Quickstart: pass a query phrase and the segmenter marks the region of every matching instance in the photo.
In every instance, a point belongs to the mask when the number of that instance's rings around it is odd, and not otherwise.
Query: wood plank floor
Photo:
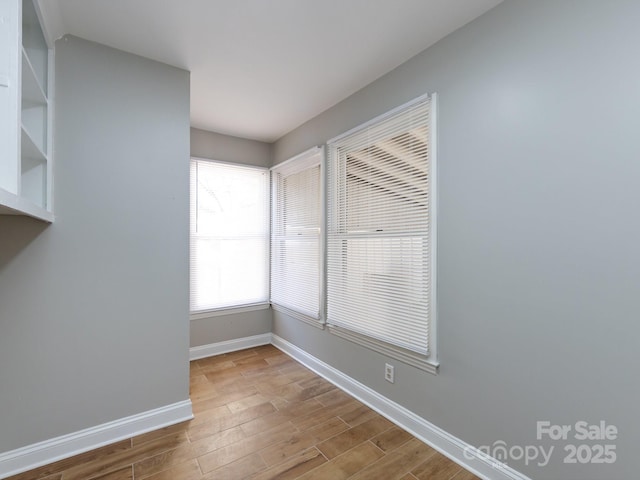
[[[193,420],[129,439],[15,476],[9,480],[231,480],[235,479],[372,480],[478,480],[476,477],[270,345],[199,360],[191,363],[191,395],[195,416]]]

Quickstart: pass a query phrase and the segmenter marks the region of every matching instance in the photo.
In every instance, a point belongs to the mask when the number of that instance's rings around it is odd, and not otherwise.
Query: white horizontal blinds
[[[199,160],[191,160],[191,242],[190,281],[191,293],[190,306],[192,312],[243,305],[268,302],[269,218],[269,171],[264,169]]]
[[[397,112],[330,143],[329,150],[327,277],[327,323],[425,355],[429,355],[430,297],[430,143],[430,98],[426,97]]]
[[[320,320],[320,246],[322,201],[321,194],[321,170],[322,150],[314,149],[313,151],[275,167],[272,171],[271,289],[271,302],[276,307],[281,306],[315,320]]]

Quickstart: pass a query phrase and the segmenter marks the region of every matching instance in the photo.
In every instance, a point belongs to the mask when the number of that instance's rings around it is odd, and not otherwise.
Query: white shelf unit
[[[53,51],[45,40],[37,7],[35,0],[0,0],[0,15],[4,20],[0,25],[0,29],[6,31],[9,42],[0,53],[0,108],[4,103],[8,106],[5,116],[0,119],[0,126],[6,124],[7,135],[0,137],[0,146],[7,145],[0,159],[0,214],[27,215],[49,222],[53,222],[52,173],[52,115]],[[3,38],[5,32],[0,31]]]

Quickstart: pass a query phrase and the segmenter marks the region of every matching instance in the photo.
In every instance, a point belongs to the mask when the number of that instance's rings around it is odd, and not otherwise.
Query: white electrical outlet
[[[387,363],[385,365],[385,380],[391,383],[394,383],[394,366]]]

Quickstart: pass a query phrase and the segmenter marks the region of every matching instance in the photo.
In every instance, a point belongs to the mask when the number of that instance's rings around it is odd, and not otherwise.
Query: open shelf
[[[29,160],[41,161],[46,163],[47,159],[45,154],[39,146],[33,139],[28,131],[22,125],[21,134],[21,154],[23,159],[23,163]]]
[[[22,51],[22,101],[36,104],[47,105],[47,97],[38,77],[30,61],[26,51],[23,46]]]
[[[0,103],[4,116],[0,116],[0,150],[3,154],[0,158],[0,214],[16,215],[23,214],[49,222],[53,221],[51,188],[52,184],[52,113],[51,91],[53,54],[44,37],[35,0],[1,0],[0,5],[0,19],[7,18],[11,20],[2,22],[8,28],[5,42],[0,42],[0,49],[5,49],[7,61],[11,68],[3,70],[0,80]],[[0,61],[4,58],[4,50],[0,54]]]
[[[47,191],[47,165],[46,160],[23,158],[21,169],[21,196],[39,207],[46,209]]]
[[[21,126],[23,134],[26,133],[32,142],[43,155],[47,156],[47,132],[48,116],[47,105],[33,103],[23,100],[21,111]],[[26,152],[31,157],[30,149]]]
[[[54,221],[54,217],[53,213],[35,204],[26,198],[19,196],[0,188],[0,214],[5,215],[25,215],[50,223]]]
[[[47,95],[48,63],[48,47],[45,39],[42,30],[33,0],[22,0],[22,45],[27,58],[37,79],[38,84],[42,86],[44,94]]]
[[[43,151],[32,138],[23,125],[21,133],[21,195],[32,203],[43,208],[47,208],[47,158]]]

